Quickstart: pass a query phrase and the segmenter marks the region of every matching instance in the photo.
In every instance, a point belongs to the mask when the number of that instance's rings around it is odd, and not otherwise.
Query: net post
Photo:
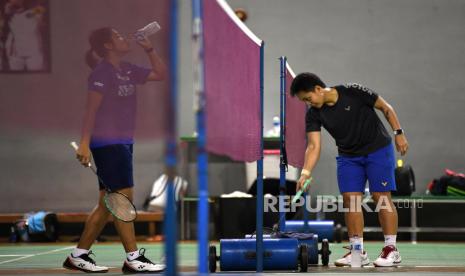
[[[260,158],[257,162],[257,190],[256,223],[256,250],[257,254],[256,271],[261,273],[263,270],[263,216],[264,208],[263,185],[263,160],[264,142],[263,131],[264,125],[263,120],[263,111],[264,89],[264,49],[265,43],[263,40],[260,49],[260,125]]]
[[[208,194],[208,156],[206,150],[205,98],[204,84],[203,35],[203,18],[202,14],[203,4],[202,0],[192,0],[192,32],[194,68],[194,95],[196,119],[197,137],[197,165],[198,195],[199,199],[197,208],[198,220],[197,226],[198,240],[198,271],[199,275],[208,275],[208,241],[209,237],[208,228],[209,217]]]
[[[176,245],[177,237],[176,208],[174,182],[174,178],[176,175],[177,155],[176,140],[176,112],[177,94],[178,90],[177,81],[178,47],[178,0],[172,0],[170,7],[170,23],[171,31],[169,39],[170,46],[169,51],[169,73],[170,95],[168,103],[168,133],[166,143],[165,164],[167,176],[167,198],[165,211],[164,226],[165,246],[166,268],[165,275],[172,276],[177,275],[177,258]]]
[[[286,124],[285,120],[286,104],[286,66],[287,60],[285,56],[281,56],[279,60],[280,60],[280,195],[284,197],[284,190],[286,186],[286,167],[284,158],[285,152],[285,128]],[[279,199],[279,217],[281,218],[285,215],[283,211],[283,202]],[[284,232],[285,226],[285,219],[280,219],[279,224],[279,230]]]

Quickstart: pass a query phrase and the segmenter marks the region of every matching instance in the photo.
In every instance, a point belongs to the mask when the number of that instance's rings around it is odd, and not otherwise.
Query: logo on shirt
[[[369,94],[369,95],[373,95],[374,91],[360,84],[356,83],[349,83],[344,85],[347,88],[352,88],[357,89]]]
[[[123,76],[118,73],[116,73],[117,78],[122,81],[128,81],[131,79],[127,76]]]
[[[94,82],[94,85],[99,87],[103,87],[105,85],[103,83],[99,82]]]
[[[350,111],[351,107],[350,105],[344,108],[346,111]]]
[[[127,84],[129,85],[119,85],[118,88],[118,96],[123,96],[121,97],[130,96],[135,93],[135,86],[131,84]]]

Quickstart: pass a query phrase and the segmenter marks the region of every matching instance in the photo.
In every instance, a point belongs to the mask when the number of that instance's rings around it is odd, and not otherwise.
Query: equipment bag
[[[163,211],[165,207],[166,203],[167,190],[167,182],[168,178],[167,175],[163,174],[154,182],[150,196],[148,196],[143,205],[146,210],[151,211]],[[180,197],[184,194],[186,190],[188,185],[187,181],[177,175],[174,179],[175,198],[177,202]]]
[[[398,161],[398,165],[400,165],[395,170],[395,178],[397,190],[396,191],[392,191],[392,195],[399,196],[410,196],[415,190],[416,189],[415,184],[415,176],[412,167],[409,165],[402,165],[402,163]]]
[[[56,214],[50,212],[40,211],[26,214],[24,219],[19,220],[15,224],[15,229],[19,239],[26,242],[30,241],[41,242],[50,242],[58,240],[58,220]]]

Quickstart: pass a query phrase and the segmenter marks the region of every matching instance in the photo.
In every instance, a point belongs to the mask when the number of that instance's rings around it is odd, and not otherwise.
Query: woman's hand
[[[150,40],[146,37],[142,38],[144,39],[136,40],[137,44],[139,44],[144,50],[148,50],[153,48],[153,46]]]
[[[88,167],[90,166],[91,154],[90,148],[88,144],[83,143],[82,142],[76,152],[76,157],[83,166]]]

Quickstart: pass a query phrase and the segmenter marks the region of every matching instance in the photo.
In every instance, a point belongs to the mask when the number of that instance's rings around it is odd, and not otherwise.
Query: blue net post
[[[260,158],[257,162],[257,190],[256,223],[256,250],[257,254],[256,271],[261,273],[263,270],[263,216],[264,208],[263,185],[263,152],[264,148],[263,133],[263,116],[264,84],[264,47],[265,43],[263,41],[260,50],[260,114],[261,118],[260,135],[261,139],[260,146]]]
[[[198,271],[199,275],[208,275],[208,239],[209,235],[208,230],[209,215],[208,196],[208,158],[206,150],[205,99],[204,83],[203,38],[203,25],[202,0],[192,0],[192,36],[194,51],[193,50],[194,60],[194,97],[197,127],[197,163],[198,193],[199,199],[197,208],[198,218],[197,230],[198,236]]]
[[[287,59],[283,55],[280,59],[280,195],[284,197],[284,193],[286,186],[286,175],[285,152],[285,128],[286,124],[285,120],[286,106],[286,65]],[[279,200],[279,217],[282,218],[286,215],[283,211],[283,201]],[[279,219],[279,229],[284,232],[285,226],[285,219]]]
[[[177,258],[176,245],[177,237],[176,208],[174,182],[174,178],[176,174],[177,156],[176,129],[176,108],[178,87],[177,85],[178,43],[177,39],[178,35],[178,4],[177,0],[172,0],[170,8],[170,21],[171,31],[170,35],[169,70],[170,78],[169,76],[170,88],[169,109],[168,135],[166,145],[166,151],[165,164],[168,178],[167,185],[167,199],[166,203],[164,225],[165,247],[166,268],[165,275],[172,276],[177,275]]]

